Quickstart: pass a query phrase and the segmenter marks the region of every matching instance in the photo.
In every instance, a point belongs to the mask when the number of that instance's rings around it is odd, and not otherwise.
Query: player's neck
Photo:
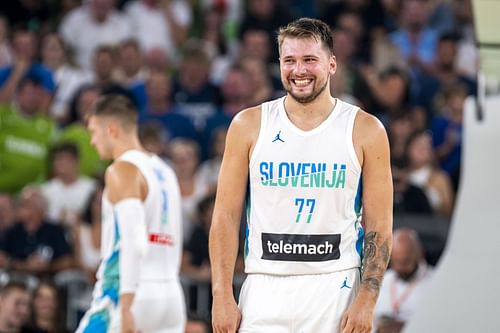
[[[135,138],[123,138],[119,141],[120,143],[115,146],[113,150],[113,159],[116,159],[122,155],[126,152],[130,150],[134,150],[145,151],[138,139],[138,138],[133,137]]]
[[[304,104],[298,102],[289,95],[285,100],[284,106],[288,117],[292,123],[303,130],[309,130],[318,126],[326,119],[327,119],[332,112],[335,106],[337,101],[327,93],[323,93],[310,103]]]

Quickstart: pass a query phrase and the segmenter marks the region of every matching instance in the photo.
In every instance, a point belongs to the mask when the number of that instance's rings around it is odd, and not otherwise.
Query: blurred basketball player
[[[103,159],[112,159],[113,163],[106,169],[102,206],[102,239],[101,252],[102,262],[99,268],[91,306],[80,323],[77,333],[121,332],[164,333],[183,333],[185,323],[185,312],[184,299],[178,277],[182,246],[180,195],[178,184],[173,171],[160,158],[144,151],[139,142],[137,131],[137,113],[132,103],[126,97],[117,95],[107,95],[98,101],[89,116],[88,127],[91,134],[91,142]]]

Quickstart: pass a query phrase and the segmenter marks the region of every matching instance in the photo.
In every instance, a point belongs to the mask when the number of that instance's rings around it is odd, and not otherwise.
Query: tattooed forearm
[[[389,240],[381,238],[377,232],[371,231],[366,234],[364,241],[363,274],[362,275],[361,286],[378,295],[381,283],[389,261],[390,253]]]

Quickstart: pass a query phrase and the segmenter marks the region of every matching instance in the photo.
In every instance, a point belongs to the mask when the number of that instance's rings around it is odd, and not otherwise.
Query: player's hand
[[[122,325],[121,332],[124,333],[137,333],[139,332],[136,328],[134,319],[132,313],[129,309],[122,309],[122,320],[121,327]]]
[[[371,333],[372,329],[373,313],[373,307],[368,305],[361,298],[356,298],[354,302],[351,304],[343,315],[341,321],[341,333]]]
[[[214,333],[236,333],[239,327],[241,319],[241,313],[233,297],[214,297],[213,303],[212,314],[212,325]]]

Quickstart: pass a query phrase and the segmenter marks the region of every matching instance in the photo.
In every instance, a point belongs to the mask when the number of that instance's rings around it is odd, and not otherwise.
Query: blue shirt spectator
[[[26,71],[22,78],[30,77],[31,78],[36,78],[42,87],[47,91],[54,94],[56,88],[52,72],[48,68],[43,65],[39,63],[33,63]],[[13,69],[13,65],[8,65],[0,68],[0,88],[3,87],[6,82],[12,73]]]

